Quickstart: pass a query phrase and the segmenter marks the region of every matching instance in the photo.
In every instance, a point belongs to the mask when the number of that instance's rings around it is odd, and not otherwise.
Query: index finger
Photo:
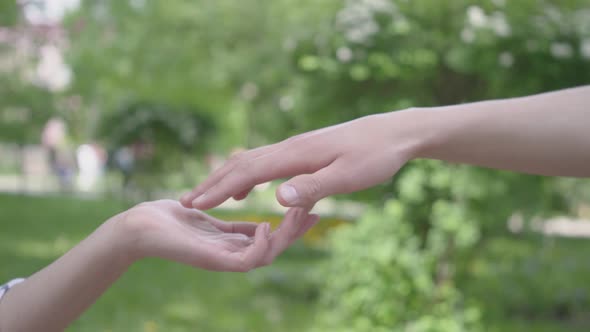
[[[222,179],[238,164],[240,159],[246,159],[255,157],[271,151],[280,143],[276,144],[265,146],[239,153],[235,155],[224,163],[222,166],[213,171],[203,182],[196,186],[193,190],[186,193],[181,196],[180,201],[182,205],[188,208],[192,208],[192,201],[197,197],[204,193]]]
[[[313,153],[315,146],[287,142],[268,149],[263,149],[254,154],[245,154],[234,162],[210,177],[203,185],[198,187],[193,193],[183,197],[185,203],[199,209],[209,209],[217,206],[232,197],[259,184],[280,178],[307,173],[312,173],[330,164],[333,160],[330,154],[317,155]],[[193,201],[189,204],[189,200],[194,197]]]

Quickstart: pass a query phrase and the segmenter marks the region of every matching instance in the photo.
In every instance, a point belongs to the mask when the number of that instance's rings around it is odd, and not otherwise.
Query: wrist
[[[103,238],[101,242],[111,250],[112,260],[123,266],[128,266],[142,258],[142,256],[138,249],[139,236],[128,218],[128,210],[109,219],[101,226],[102,230]]]
[[[118,235],[116,240],[120,249],[129,259],[132,262],[145,258],[158,256],[159,253],[154,251],[155,250],[153,239],[158,237],[161,230],[158,226],[158,222],[153,222],[154,218],[160,214],[159,208],[152,202],[145,202],[139,204],[120,214],[112,218]]]
[[[387,131],[387,138],[391,145],[398,148],[402,145],[408,160],[419,158],[430,158],[431,152],[437,149],[440,145],[444,144],[446,133],[446,128],[440,124],[440,111],[435,108],[412,108],[404,110],[381,114],[385,118],[381,120]]]

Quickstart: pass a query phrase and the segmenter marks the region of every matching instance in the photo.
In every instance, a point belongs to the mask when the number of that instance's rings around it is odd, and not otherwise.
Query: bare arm
[[[415,158],[428,158],[535,174],[584,177],[590,175],[590,86],[581,87],[526,97],[433,108],[420,108],[365,117],[346,123],[302,134],[279,143],[247,151],[233,158],[192,191],[180,198],[183,206],[204,209],[215,207],[230,197],[242,200],[254,185],[279,178],[294,177],[279,187],[277,198],[284,206],[310,206],[325,196],[362,190],[387,180],[392,176],[408,161]]]
[[[104,224],[91,235],[72,250],[44,269],[36,273],[20,284],[12,288],[2,299],[0,303],[0,331],[61,331],[92,304],[109,286],[123,274],[131,263],[131,257],[124,255],[125,250],[121,246],[125,241],[116,239],[121,235],[116,233],[114,223],[119,218],[115,217]]]
[[[92,234],[56,261],[33,275],[7,292],[0,302],[0,332],[41,331],[62,331],[100,297],[127,269],[132,263],[145,257],[158,257],[209,270],[244,272],[256,267],[268,264],[291,243],[306,232],[317,220],[317,216],[309,215],[302,209],[291,209],[287,214],[280,228],[271,234],[268,223],[257,224],[244,222],[227,223],[195,210],[183,208],[178,202],[166,200],[140,204],[136,207],[107,221]]]
[[[432,119],[430,124],[433,134],[425,145],[425,149],[419,152],[418,156],[455,162],[543,175],[585,177],[590,176],[590,86],[519,98],[491,101],[437,108],[426,112],[431,113]]]

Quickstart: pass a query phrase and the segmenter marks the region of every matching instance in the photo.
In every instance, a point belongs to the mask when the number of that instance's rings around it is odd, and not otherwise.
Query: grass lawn
[[[68,331],[196,331],[301,331],[311,323],[313,309],[311,296],[302,285],[298,285],[296,276],[311,272],[315,261],[313,252],[298,246],[288,251],[272,266],[245,274],[231,273],[212,273],[156,259],[145,260],[134,265],[94,306],[72,325]],[[0,195],[0,209],[2,216],[0,223],[0,280],[5,281],[15,277],[26,277],[48,264],[95,229],[104,220],[129,207],[121,202],[104,200],[96,201],[59,197],[40,198],[21,196]]]
[[[70,327],[69,331],[154,332],[163,331],[304,331],[313,324],[317,293],[309,284],[310,275],[317,274],[322,253],[299,244],[288,250],[271,266],[245,274],[233,273],[212,273],[160,260],[150,259],[135,264],[95,305]],[[484,313],[485,331],[500,332],[532,331],[545,332],[590,331],[590,320],[586,318],[590,288],[590,264],[586,258],[590,248],[590,240],[552,240],[506,236],[490,240],[476,252],[474,258],[466,259],[458,282],[471,298],[481,302]],[[113,215],[128,208],[128,204],[112,200],[88,200],[64,197],[37,197],[0,195],[0,283],[15,277],[26,277],[50,263],[91,232],[101,223]],[[261,216],[255,213],[216,211],[215,215],[230,220],[267,220],[277,225],[281,216]],[[317,241],[328,228],[342,221],[327,219],[306,240]],[[571,306],[567,309],[577,314],[575,319],[559,319],[560,301]]]

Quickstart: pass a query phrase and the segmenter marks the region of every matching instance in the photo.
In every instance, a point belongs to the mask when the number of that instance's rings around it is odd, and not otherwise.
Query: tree
[[[16,1],[5,1],[0,4],[0,27],[8,27],[13,26],[17,23],[18,19],[18,15],[19,13],[17,3]]]
[[[40,135],[42,127],[55,111],[54,102],[54,97],[50,91],[44,87],[43,83],[35,72],[40,57],[41,49],[44,43],[56,41],[56,35],[53,27],[36,27],[29,24],[23,19],[21,10],[16,1],[4,1],[0,6],[0,30],[2,34],[0,41],[0,77],[4,83],[0,87],[0,141],[22,144],[35,143],[40,142]]]

